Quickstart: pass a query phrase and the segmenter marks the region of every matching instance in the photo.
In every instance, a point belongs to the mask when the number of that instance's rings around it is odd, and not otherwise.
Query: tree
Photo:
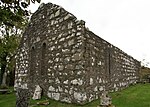
[[[0,39],[1,42],[0,43],[1,44],[0,51],[0,61],[1,73],[0,71],[1,75],[1,81],[2,85],[6,85],[6,80],[7,74],[11,72],[14,68],[14,64],[11,62],[14,62],[14,58],[16,50],[19,44],[20,38],[19,34],[14,35],[12,34],[13,35],[8,35],[5,37]]]
[[[149,63],[150,64],[146,59],[143,59],[141,62],[141,66],[145,67],[149,67]]]
[[[34,3],[36,2],[34,1],[40,2],[40,0],[0,0],[0,84],[6,85],[6,78],[8,73],[12,72],[14,68],[14,64],[15,60],[14,57],[16,53],[17,48],[19,44],[22,33],[26,25],[27,25],[30,14],[30,13],[27,9],[31,2]]]
[[[25,16],[29,16],[29,10],[28,12],[27,8],[30,4],[30,2],[35,3],[35,1],[37,1],[39,4],[41,0],[4,0],[0,0],[0,26],[4,25],[14,27],[12,26],[20,27],[24,24],[23,21],[24,23],[24,18]]]

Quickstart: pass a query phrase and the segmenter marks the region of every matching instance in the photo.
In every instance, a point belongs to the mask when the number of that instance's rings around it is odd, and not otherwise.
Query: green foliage
[[[150,74],[150,68],[142,66],[139,73],[140,73],[140,78],[143,79],[148,79],[148,77]]]
[[[0,39],[0,69],[1,67],[0,71],[1,81],[2,83],[2,77],[5,71],[6,73],[6,71],[9,72],[7,71],[12,72],[13,70],[15,65],[14,64],[14,56],[15,56],[18,45],[19,45],[20,38],[21,37],[12,35],[10,36],[5,36],[5,37]]]
[[[27,8],[30,4],[30,2],[35,3],[35,1],[40,2],[40,0],[0,0],[0,86],[2,82],[2,79],[4,72],[9,71],[9,72],[13,71],[15,65],[14,64],[15,60],[14,59],[14,55],[15,57],[17,47],[18,47],[21,36],[22,33],[24,29],[28,22],[28,20],[30,13],[27,9]]]
[[[11,62],[10,62],[14,56],[16,52],[16,50],[19,44],[20,38],[20,37],[15,36],[11,35],[13,36],[6,36],[5,38],[1,38],[0,41],[1,41],[0,44],[1,45],[0,48],[0,61],[1,65],[6,64],[8,64],[11,70],[12,64]],[[9,71],[9,68],[8,69]]]
[[[30,4],[30,1],[33,3],[35,3],[35,1],[37,1],[39,4],[41,0],[5,0],[1,0],[0,3],[0,26],[4,25],[14,27],[14,26],[20,28],[18,27],[24,26],[25,18],[23,17],[26,17],[30,15],[29,10],[28,12],[27,8]]]
[[[25,23],[21,23],[24,22],[24,18],[21,16],[24,16],[25,12],[26,11],[19,7],[14,8],[9,5],[11,4],[4,4],[0,6],[0,15],[1,13],[0,19],[0,23],[1,27],[3,25],[14,27],[14,26],[18,27],[23,25]]]

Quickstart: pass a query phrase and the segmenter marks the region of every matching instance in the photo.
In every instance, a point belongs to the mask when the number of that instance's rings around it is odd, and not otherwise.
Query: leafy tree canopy
[[[8,73],[8,71],[13,71],[14,63],[14,57],[18,46],[20,41],[20,39],[22,32],[26,25],[28,21],[29,15],[30,17],[30,13],[27,9],[27,7],[31,4],[29,3],[33,3],[38,2],[39,4],[41,0],[0,0],[0,86],[3,82],[3,75],[4,73]]]
[[[29,16],[29,10],[28,12],[27,8],[30,4],[31,2],[33,3],[38,2],[39,4],[41,0],[0,0],[0,26],[4,25],[2,24],[13,27],[14,26],[18,27],[19,25],[19,27],[23,25],[24,25],[24,16]]]

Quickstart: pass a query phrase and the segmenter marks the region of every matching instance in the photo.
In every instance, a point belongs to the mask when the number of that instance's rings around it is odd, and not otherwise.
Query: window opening
[[[42,50],[41,63],[41,75],[45,75],[46,73],[46,43],[43,43],[42,45],[42,49],[41,52]]]
[[[35,72],[35,48],[36,47],[32,46],[31,50],[31,54],[30,57],[31,55],[30,60],[30,74],[31,80],[33,83]]]

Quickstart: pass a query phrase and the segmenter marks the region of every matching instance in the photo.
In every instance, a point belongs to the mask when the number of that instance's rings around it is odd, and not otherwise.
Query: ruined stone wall
[[[97,98],[99,93],[104,90],[115,91],[117,91],[129,86],[130,84],[134,84],[138,81],[139,77],[140,62],[136,60],[132,57],[128,55],[124,52],[118,48],[109,43],[96,35],[90,31],[86,30],[85,38],[86,38],[85,44],[86,50],[85,58],[87,63],[86,64],[85,66],[87,74],[87,80],[89,80],[89,82],[87,92],[90,92],[90,98],[94,97],[93,98],[93,99]]]
[[[85,28],[85,22],[77,20],[76,17],[71,14],[61,7],[50,3],[39,6],[41,7],[34,13],[28,26],[26,29],[22,39],[20,47],[18,50],[16,59],[17,61],[16,66],[15,83],[15,87],[26,89],[30,89],[33,94],[36,85],[39,85],[43,90],[43,94],[47,96],[52,99],[58,100],[70,103],[76,103],[83,104],[91,101],[98,98],[103,90],[114,90],[116,91],[123,88],[127,86],[131,83],[135,83],[138,77],[137,77],[139,66],[140,68],[139,62],[134,59],[106,41],[97,36],[93,33]]]

